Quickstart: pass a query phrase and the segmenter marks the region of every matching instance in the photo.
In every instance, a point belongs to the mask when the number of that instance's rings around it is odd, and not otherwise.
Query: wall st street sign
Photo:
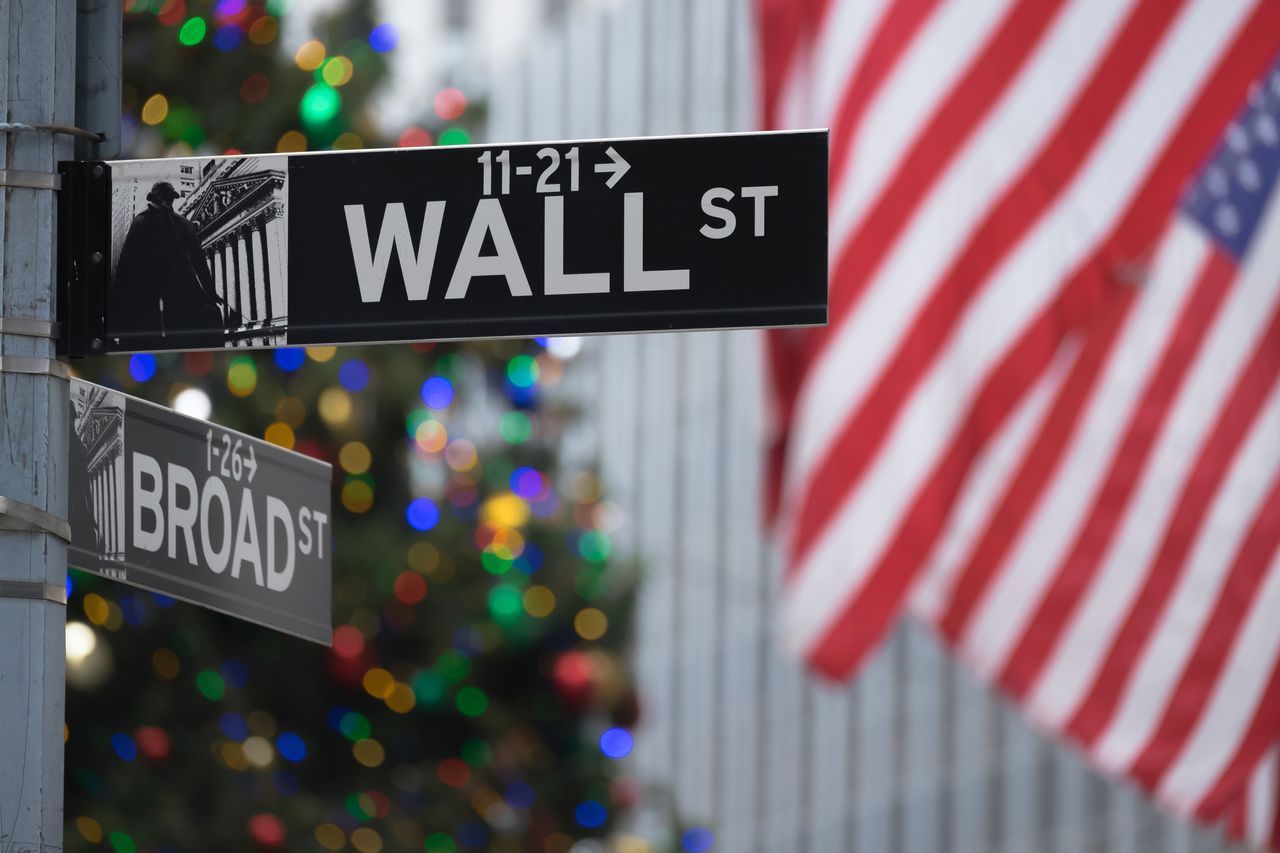
[[[75,200],[63,228],[74,254],[64,262],[73,355],[136,351],[800,325],[824,324],[827,304],[827,135],[825,130],[412,149],[65,164],[65,184]]]
[[[331,642],[330,590],[331,584],[330,465],[263,441],[76,378],[71,383],[70,490],[71,566],[200,605],[326,645]]]

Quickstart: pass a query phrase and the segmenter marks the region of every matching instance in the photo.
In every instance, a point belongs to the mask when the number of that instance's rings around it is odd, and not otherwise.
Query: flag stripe
[[[1191,298],[1184,306],[1180,316],[1174,323],[1164,322],[1169,334],[1143,398],[1132,408],[1126,429],[1115,431],[1120,443],[1109,459],[1106,480],[1096,495],[1090,495],[1089,517],[1079,529],[1065,558],[1051,565],[1051,584],[1030,618],[1015,651],[1005,664],[999,680],[1014,696],[1023,696],[1043,665],[1063,627],[1075,611],[1081,594],[1089,585],[1122,518],[1122,508],[1129,502],[1180,384],[1227,291],[1234,270],[1222,256],[1210,254]],[[1161,275],[1153,275],[1146,287],[1162,287],[1165,283]],[[1109,407],[1115,402],[1108,396],[1101,401]],[[1078,487],[1078,481],[1073,478],[1068,487]]]
[[[1235,645],[1216,692],[1187,746],[1161,782],[1157,793],[1180,811],[1193,811],[1207,821],[1217,819],[1244,795],[1246,782],[1264,753],[1276,743],[1276,733],[1280,728],[1280,632],[1275,631],[1275,615],[1280,605],[1280,554],[1275,554],[1267,569],[1267,581],[1254,605],[1246,614],[1239,641]],[[1223,749],[1229,744],[1237,744],[1234,750]],[[1259,678],[1260,673],[1269,673],[1269,677]]]
[[[831,339],[801,393],[795,442],[790,454],[788,483],[807,482],[821,471],[824,454],[847,424],[850,413],[861,411],[884,365],[892,363],[908,329],[933,294],[936,284],[954,267],[979,222],[1043,148],[1080,87],[1086,85],[1106,44],[1106,36],[1123,21],[1124,4],[1078,1],[1063,15],[1007,94],[935,188],[897,244],[892,247],[869,288],[866,301],[844,325],[832,320]],[[857,277],[838,271],[832,285],[835,290],[857,285]],[[856,481],[858,471],[845,460],[840,469],[850,481]],[[883,221],[879,210],[867,219],[871,223]],[[868,451],[875,443],[866,436]]]
[[[1179,3],[1139,5],[1113,42],[1050,140],[986,216],[918,316],[895,357],[879,372],[876,386],[819,464],[799,517],[795,536],[803,543],[828,522],[833,506],[847,487],[846,477],[858,477],[920,378],[934,362],[962,316],[961,311],[1006,253],[1013,248],[1074,176],[1121,103],[1128,84],[1138,74],[1178,10]]]
[[[1229,461],[1264,402],[1267,390],[1280,370],[1280,362],[1266,357],[1267,351],[1280,352],[1280,312],[1273,319],[1256,352],[1222,410],[1205,446],[1201,449],[1155,559],[1147,571],[1138,596],[1132,604],[1086,699],[1067,727],[1069,734],[1091,745],[1114,713],[1122,688],[1137,663],[1142,650],[1170,596],[1215,495],[1222,483]]]
[[[849,83],[830,127],[830,148],[832,153],[829,178],[831,186],[840,186],[845,172],[852,159],[853,146],[851,142],[858,124],[874,94],[878,91],[938,4],[938,0],[900,0],[891,5],[876,27],[868,43],[870,47],[861,57],[857,72],[848,78]]]
[[[1174,407],[1164,420],[1162,432],[1123,515],[1121,524],[1075,615],[1057,641],[1028,698],[1033,715],[1055,726],[1063,725],[1082,702],[1127,611],[1138,594],[1144,569],[1153,563],[1163,531],[1168,527],[1194,461],[1194,449],[1202,445],[1249,351],[1263,334],[1264,324],[1275,308],[1277,297],[1264,273],[1255,273],[1252,263],[1235,282],[1179,391]],[[1280,237],[1280,220],[1273,215],[1260,233],[1266,251],[1253,261],[1259,271],[1280,262],[1280,250],[1270,241]],[[1172,231],[1196,239],[1200,229],[1178,220]]]
[[[908,516],[910,488],[919,482],[917,511],[929,511],[963,473],[964,457],[998,426],[998,416],[1033,383],[1060,340],[1059,325],[1074,303],[1088,303],[1088,292],[1106,286],[1098,274],[1106,257],[1132,257],[1155,236],[1150,218],[1134,215],[1133,207],[1155,204],[1168,211],[1189,167],[1207,149],[1215,130],[1198,124],[1222,109],[1213,100],[1230,93],[1232,74],[1219,74],[1201,92],[1193,110],[1184,113],[1184,102],[1240,22],[1240,15],[1223,18],[1220,4],[1198,4],[1184,16],[1139,85],[1082,176],[1062,200],[1048,224],[1040,226],[983,292],[954,348],[942,364],[969,364],[972,377],[932,374],[906,410],[897,429],[868,474],[842,505],[840,519],[819,537],[808,564],[789,590],[789,637],[792,647],[804,652],[840,618],[862,620],[862,627],[845,626],[827,637],[825,655],[839,657],[842,646],[856,657],[866,649],[848,643],[852,637],[870,638],[876,625],[890,617],[912,575],[892,555],[875,562],[883,536],[903,530],[914,540],[906,552],[915,554],[938,519]],[[1087,252],[1098,229],[1112,227],[1109,212],[1123,205],[1159,140],[1168,138],[1161,129],[1182,119],[1182,129],[1138,193],[1118,235],[1083,266],[1057,304],[1034,314],[1035,300],[1050,294],[1058,277],[1052,270]],[[955,400],[978,399],[968,423],[955,432],[947,424],[959,423]],[[1011,354],[1001,347],[1007,329],[1029,329]],[[981,391],[986,361],[1004,354],[1006,361]],[[869,578],[887,569],[886,577],[876,579],[877,593],[860,604],[860,591]],[[935,459],[943,462],[930,486],[923,475]],[[1096,219],[1081,224],[1076,212],[1084,208],[1096,212]],[[939,441],[954,438],[951,452],[943,454]],[[909,517],[906,522],[891,527],[885,518]],[[1028,305],[1034,310],[1029,321],[1022,319]]]
[[[1132,765],[1128,772],[1149,787],[1155,785],[1166,771],[1189,736],[1211,694],[1213,686],[1240,628],[1239,614],[1256,596],[1265,579],[1264,572],[1269,558],[1280,545],[1280,477],[1275,477],[1262,509],[1257,514],[1246,539],[1226,573],[1226,583],[1218,595],[1209,622],[1198,636],[1188,638],[1193,653],[1182,669],[1182,676],[1173,695],[1156,705],[1147,696],[1146,707],[1164,708],[1163,717],[1143,752]],[[1155,667],[1157,675],[1175,669],[1168,662]],[[1142,688],[1144,680],[1138,677],[1130,689],[1131,694]],[[1198,597],[1207,598],[1207,590],[1196,589]],[[1267,459],[1273,471],[1280,459]],[[1222,570],[1213,566],[1215,573]]]

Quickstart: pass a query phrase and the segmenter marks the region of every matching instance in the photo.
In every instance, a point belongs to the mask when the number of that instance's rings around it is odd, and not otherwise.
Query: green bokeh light
[[[427,853],[457,853],[457,845],[453,838],[449,835],[442,832],[437,832],[427,837],[424,842],[424,848]]]
[[[302,97],[299,107],[299,114],[303,122],[310,126],[322,125],[335,117],[341,109],[342,103],[341,96],[337,90],[325,83],[316,83],[310,87]]]
[[[529,440],[532,434],[532,424],[529,418],[523,411],[511,411],[504,414],[500,420],[499,431],[503,439],[510,444],[521,444]]]
[[[110,844],[115,853],[136,853],[136,844],[130,836],[122,832],[117,831],[111,833],[108,838]]]
[[[211,670],[203,670],[196,677],[197,690],[208,700],[215,701],[222,699],[226,691],[225,682],[219,674]]]
[[[466,686],[459,691],[455,701],[458,710],[467,717],[478,717],[485,713],[489,704],[488,698],[484,691],[474,686]]]
[[[491,762],[493,757],[493,749],[487,741],[479,738],[472,738],[463,744],[461,748],[461,758],[469,765],[478,769],[483,768]]]
[[[454,650],[450,650],[443,653],[436,662],[435,668],[446,680],[456,683],[467,675],[471,668],[470,660],[465,656]]]
[[[523,610],[521,591],[508,584],[500,584],[491,590],[489,596],[489,608],[494,620],[501,624],[506,624],[518,620]]]
[[[439,136],[437,140],[439,145],[462,145],[469,144],[471,140],[470,136],[465,129],[458,127],[450,127],[443,131]]]
[[[188,46],[194,46],[198,44],[205,38],[207,31],[207,24],[202,17],[196,16],[187,20],[180,28],[178,38],[181,44]]]

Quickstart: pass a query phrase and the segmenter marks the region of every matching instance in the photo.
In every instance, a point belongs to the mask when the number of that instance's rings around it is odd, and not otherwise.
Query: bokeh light
[[[399,38],[398,33],[390,23],[383,23],[373,28],[369,37],[369,44],[376,52],[383,53],[389,52],[397,46]]]
[[[625,757],[631,753],[634,741],[632,735],[624,728],[610,728],[603,733],[600,738],[600,748],[603,754],[612,759],[619,759]]]
[[[425,497],[420,497],[413,500],[409,505],[406,511],[406,517],[410,526],[419,531],[427,531],[435,527],[439,520],[439,509],[433,501]]]
[[[443,376],[433,376],[423,383],[421,391],[421,397],[424,403],[430,408],[438,410],[447,408],[454,400],[454,391],[452,383]]]
[[[437,93],[433,101],[433,107],[437,116],[444,121],[453,121],[457,119],[465,112],[467,105],[467,100],[464,94],[456,88],[447,88]]]
[[[138,382],[146,382],[153,378],[157,369],[157,363],[154,355],[143,353],[130,356],[129,365],[129,371],[132,378]]]
[[[295,53],[295,63],[301,70],[310,72],[315,70],[323,63],[326,56],[325,46],[317,40],[311,40],[302,44]]]

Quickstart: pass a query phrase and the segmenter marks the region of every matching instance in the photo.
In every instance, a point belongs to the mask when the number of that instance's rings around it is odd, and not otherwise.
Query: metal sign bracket
[[[45,533],[53,535],[69,543],[71,539],[71,529],[68,521],[22,501],[0,495],[0,530]]]
[[[75,161],[59,163],[62,185],[58,208],[58,278],[59,284],[58,317],[63,333],[59,341],[59,354],[73,358],[101,354],[104,350],[107,282],[111,263],[110,192],[110,168],[106,163],[94,161]]]

